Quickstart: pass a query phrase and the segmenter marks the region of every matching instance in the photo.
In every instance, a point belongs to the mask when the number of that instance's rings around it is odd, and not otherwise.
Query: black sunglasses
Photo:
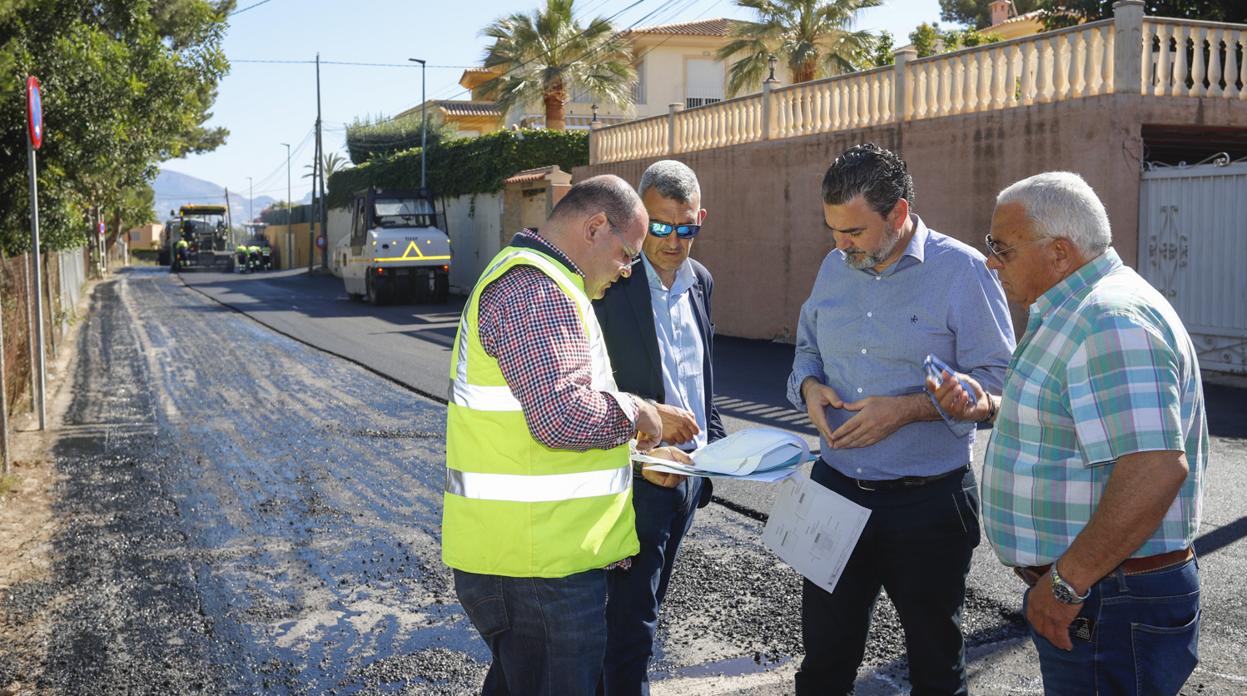
[[[700,233],[701,225],[693,224],[684,224],[678,225],[650,219],[648,229],[649,234],[659,238],[666,238],[674,231],[680,239],[688,239],[696,237]]]

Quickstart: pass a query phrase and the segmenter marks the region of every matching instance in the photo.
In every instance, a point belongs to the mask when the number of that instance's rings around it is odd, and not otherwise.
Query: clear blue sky
[[[379,67],[321,64],[321,88],[325,150],[344,152],[344,126],[358,118],[390,116],[421,102],[419,65],[407,62],[408,57],[426,58],[428,98],[467,98],[458,81],[464,67],[479,64],[486,42],[478,32],[498,16],[537,7],[538,0],[338,0],[238,0],[239,13],[231,17],[224,47],[233,67],[221,83],[210,124],[230,129],[226,144],[210,153],[168,162],[163,167],[223,185],[243,196],[248,196],[248,176],[254,179],[254,196],[286,197],[286,142],[292,144],[293,198],[299,201],[310,189],[310,180],[302,178],[313,158],[312,134],[316,105],[314,65],[242,62],[249,60],[312,60],[319,50],[322,61],[406,64],[414,67]],[[577,0],[577,16],[617,16],[611,21],[621,28],[721,17],[751,19],[751,12],[738,8],[732,0]],[[938,0],[885,0],[884,6],[862,12],[857,28],[891,31],[899,46],[918,23],[938,21]]]

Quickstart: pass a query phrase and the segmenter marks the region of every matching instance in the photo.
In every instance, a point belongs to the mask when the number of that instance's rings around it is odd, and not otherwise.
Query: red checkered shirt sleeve
[[[635,431],[636,406],[628,396],[593,389],[590,347],[574,302],[547,276],[536,268],[521,265],[506,272],[482,291],[479,303],[479,335],[484,351],[499,361],[500,369],[514,396],[521,404],[529,430],[537,441],[550,448],[578,451],[613,448],[630,440]]]

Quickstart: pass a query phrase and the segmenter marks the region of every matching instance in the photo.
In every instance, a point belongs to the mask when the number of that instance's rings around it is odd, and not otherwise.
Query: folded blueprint
[[[631,459],[645,464],[645,468],[667,473],[695,476],[732,478],[738,480],[779,481],[795,473],[800,465],[813,460],[806,442],[798,435],[772,428],[752,428],[737,432],[690,453],[693,464],[689,465],[661,458],[634,453]]]

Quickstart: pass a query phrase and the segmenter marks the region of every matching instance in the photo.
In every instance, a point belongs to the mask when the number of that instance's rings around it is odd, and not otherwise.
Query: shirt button
[[[877,276],[874,278],[878,281],[881,280],[881,276]]]
[[[869,318],[873,317],[873,312],[867,312],[866,316]]]
[[[856,472],[860,474],[861,473],[863,472],[863,469],[859,467],[856,470]]]
[[[860,394],[861,393],[863,393],[863,388],[858,387],[856,391]]]
[[[861,351],[862,354],[866,354],[867,353],[867,349],[866,348],[862,348]]]

